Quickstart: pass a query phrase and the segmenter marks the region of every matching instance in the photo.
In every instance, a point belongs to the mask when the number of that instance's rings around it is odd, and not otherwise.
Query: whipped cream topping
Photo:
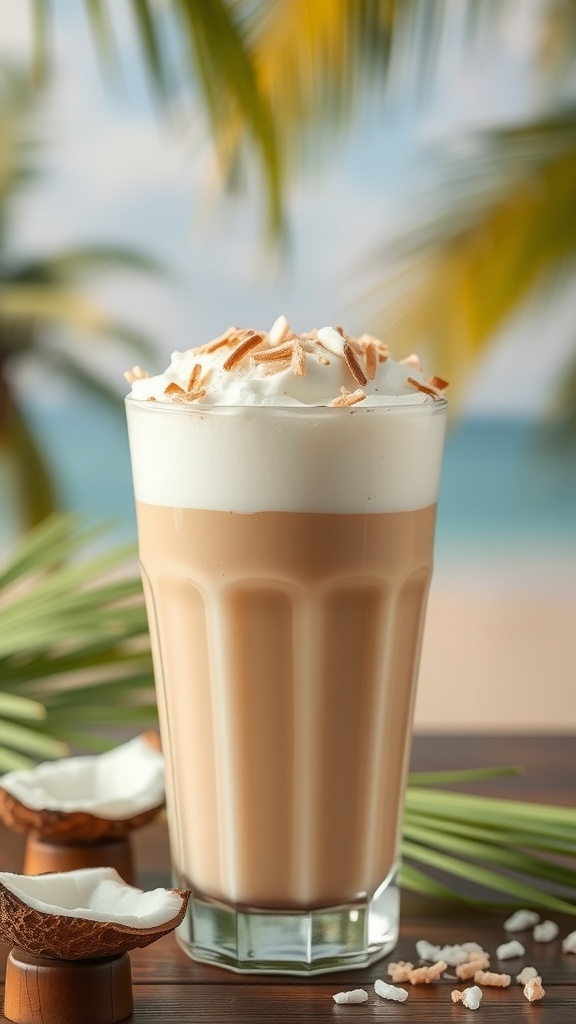
[[[291,329],[285,317],[280,316],[268,332],[244,331],[232,328],[219,338],[202,347],[173,353],[170,365],[164,373],[149,378],[137,366],[127,377],[132,385],[131,398],[146,400],[241,406],[249,405],[300,406],[346,405],[361,402],[366,405],[419,405],[439,399],[439,389],[425,382],[416,355],[398,363],[390,357],[386,343],[367,335],[354,340],[339,329],[330,326],[297,336]],[[348,400],[351,393],[356,395],[354,402]]]
[[[137,502],[167,507],[211,510],[250,514],[267,511],[351,514],[407,511],[427,507],[437,501],[445,423],[445,404],[440,391],[447,385],[437,377],[425,382],[416,357],[395,363],[385,344],[366,335],[356,341],[332,326],[295,337],[282,316],[267,333],[233,330],[200,349],[174,355],[166,373],[151,378],[136,366],[128,376],[133,390],[126,402],[134,489]]]

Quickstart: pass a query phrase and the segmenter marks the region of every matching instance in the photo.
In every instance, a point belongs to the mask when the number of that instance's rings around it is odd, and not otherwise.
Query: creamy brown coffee
[[[151,379],[135,367],[127,410],[143,579],[153,645],[175,879],[194,890],[179,938],[192,956],[241,970],[308,974],[371,963],[396,943],[399,920],[397,874],[400,820],[425,604],[431,571],[434,525],[445,423],[444,381],[424,381],[415,356],[395,363],[385,344],[366,335],[357,340],[332,327],[296,336],[282,317],[266,332],[232,330],[201,349],[175,354],[167,372]]]
[[[424,609],[430,576],[435,509],[363,515],[265,512],[253,515],[161,507],[138,503],[139,546],[152,637],[165,745],[173,856],[180,881],[211,898],[254,907],[309,908],[352,902],[375,891],[396,864],[405,771]]]

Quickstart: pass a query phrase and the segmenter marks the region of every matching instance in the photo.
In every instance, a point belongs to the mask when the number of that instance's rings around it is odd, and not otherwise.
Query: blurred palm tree
[[[494,43],[502,31],[519,32],[518,17],[529,16],[518,0],[464,0],[458,4],[441,0],[277,0],[129,0],[134,39],[156,95],[165,103],[179,90],[183,71],[200,82],[223,174],[232,183],[239,181],[248,153],[259,153],[267,187],[269,225],[277,234],[282,228],[287,175],[313,154],[315,158],[349,124],[376,85],[384,93],[383,112],[389,96],[399,93],[421,111],[446,58],[446,47],[460,49],[461,67],[484,47],[486,76],[491,74]],[[576,256],[576,100],[566,86],[575,76],[576,6],[572,0],[543,0],[529,12],[534,36],[532,78],[545,84],[531,118],[465,132],[465,153],[452,140],[423,154],[423,184],[418,197],[406,195],[406,209],[417,213],[370,259],[377,278],[369,296],[375,325],[402,349],[430,346],[442,373],[458,384],[499,327],[539,284],[559,272]],[[114,42],[113,5],[107,0],[83,0],[97,48],[110,70],[119,65],[121,54]],[[44,72],[50,50],[49,0],[36,0],[35,65],[38,75]],[[564,417],[576,419],[572,398],[576,390],[576,362],[568,373],[559,397]]]
[[[57,372],[108,403],[121,408],[119,394],[84,364],[78,346],[62,346],[54,335],[53,327],[69,329],[74,338],[101,336],[118,340],[134,352],[146,355],[152,350],[149,341],[127,326],[110,320],[99,306],[79,290],[79,283],[97,273],[115,271],[151,271],[159,269],[150,258],[125,249],[109,246],[79,248],[40,258],[19,259],[11,249],[8,219],[9,203],[15,194],[29,184],[37,172],[38,157],[36,147],[27,132],[31,111],[31,96],[22,81],[5,71],[0,78],[0,454],[9,461],[24,525],[33,525],[53,511],[57,504],[53,482],[40,446],[29,427],[13,384],[11,371],[18,362],[33,357],[36,364]]]

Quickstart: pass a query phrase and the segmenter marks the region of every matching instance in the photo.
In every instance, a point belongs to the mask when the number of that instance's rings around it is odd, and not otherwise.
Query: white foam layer
[[[445,403],[429,401],[408,405],[367,406],[363,403],[349,408],[285,408],[251,405],[234,407],[148,402],[126,400],[135,497],[140,502],[161,506],[247,513],[279,511],[353,514],[357,513],[413,510],[429,506],[437,501],[445,423]]]

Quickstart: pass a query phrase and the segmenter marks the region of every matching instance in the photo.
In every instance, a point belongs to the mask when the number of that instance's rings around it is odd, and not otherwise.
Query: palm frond
[[[92,547],[100,531],[81,528],[74,516],[54,516],[24,537],[0,572],[0,770],[31,763],[33,758],[57,757],[68,751],[68,742],[92,744],[95,734],[102,747],[114,743],[114,727],[121,724],[135,729],[155,716],[153,681],[145,613],[139,577],[132,572],[118,574],[132,548],[85,556],[88,543]]]
[[[68,250],[63,253],[46,256],[39,259],[30,259],[20,264],[15,263],[6,269],[3,278],[9,284],[48,284],[69,285],[97,275],[113,274],[119,271],[132,271],[139,274],[146,273],[157,275],[164,273],[165,269],[159,260],[150,255],[117,245],[104,245],[100,246],[89,246]]]
[[[375,330],[394,340],[395,350],[427,349],[432,353],[434,364],[449,379],[459,384],[494,333],[532,292],[535,285],[576,257],[576,113],[552,118],[514,130],[491,131],[476,139],[469,153],[435,164],[419,199],[412,204],[412,219],[375,254],[370,267],[376,266],[376,282],[365,295]]]
[[[54,511],[58,504],[56,490],[46,458],[43,452],[18,405],[7,392],[5,396],[6,405],[2,411],[0,437],[0,449],[9,450],[13,455],[13,478],[17,492],[17,501],[24,524],[28,527],[35,525]]]

